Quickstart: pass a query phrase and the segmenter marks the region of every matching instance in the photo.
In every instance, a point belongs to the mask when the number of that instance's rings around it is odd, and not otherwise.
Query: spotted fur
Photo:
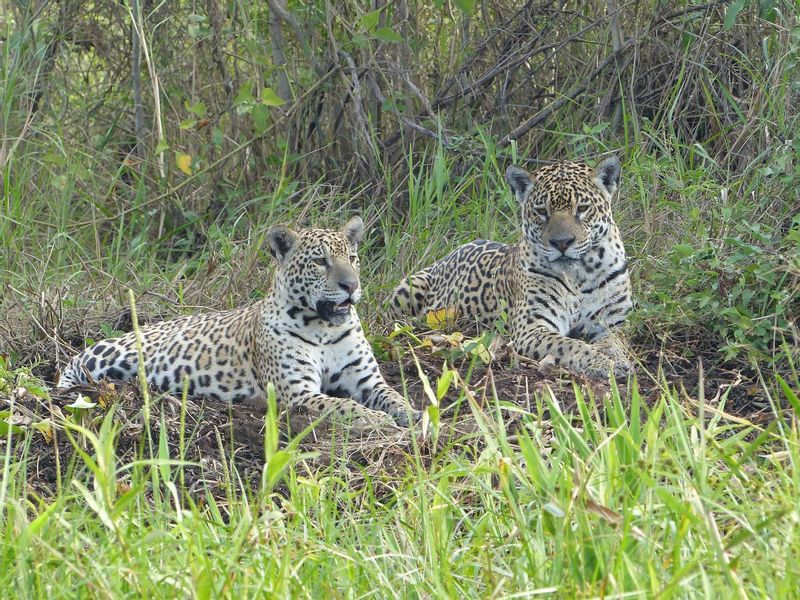
[[[394,291],[391,302],[396,312],[416,315],[444,308],[454,309],[458,319],[476,321],[481,327],[491,327],[506,312],[508,333],[515,348],[520,354],[539,360],[550,354],[558,365],[595,378],[606,378],[613,363],[614,375],[626,375],[631,368],[624,345],[613,330],[623,324],[631,307],[631,289],[625,250],[611,211],[611,200],[618,186],[620,167],[619,159],[609,158],[594,169],[582,163],[564,162],[545,166],[532,175],[516,167],[509,167],[506,177],[522,209],[522,236],[518,243],[511,245],[479,240],[466,244],[432,265],[404,279]]]
[[[268,234],[271,252],[278,264],[271,290],[263,300],[245,308],[179,318],[142,327],[144,369],[149,383],[166,392],[180,393],[186,383],[189,395],[202,395],[229,402],[265,402],[268,381],[274,384],[279,402],[295,407],[302,407],[314,415],[327,413],[352,419],[359,425],[381,424],[392,421],[402,426],[418,416],[399,393],[390,388],[382,376],[353,306],[361,296],[356,249],[363,236],[363,222],[355,216],[340,231],[312,229],[294,231],[286,227],[273,227]],[[87,382],[87,377],[126,380],[137,374],[138,364],[135,333],[131,332],[119,338],[104,340],[86,349],[68,364],[58,384],[63,388]]]

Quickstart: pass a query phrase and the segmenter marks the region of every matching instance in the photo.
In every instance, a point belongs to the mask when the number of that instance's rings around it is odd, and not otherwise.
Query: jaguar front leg
[[[606,336],[592,343],[592,347],[602,354],[609,357],[614,363],[629,372],[633,370],[633,366],[629,357],[630,353],[627,345],[621,336],[613,332],[609,332]]]
[[[292,408],[302,408],[315,417],[330,418],[349,421],[351,425],[358,427],[382,427],[394,424],[394,420],[387,413],[367,407],[352,397],[341,397],[330,395],[323,390],[320,376],[316,369],[304,369],[300,367],[312,365],[311,361],[296,355],[292,355],[284,364],[288,368],[276,374],[274,383],[279,403]],[[352,395],[348,389],[341,389],[344,393]]]
[[[399,426],[405,427],[421,418],[421,412],[412,409],[408,402],[386,382],[382,375],[369,345],[362,333],[357,343],[355,354],[360,356],[349,363],[336,376],[336,381],[330,383],[337,386],[369,409],[381,411],[391,416]]]
[[[381,380],[374,385],[371,389],[365,387],[361,392],[361,396],[364,400],[365,406],[377,409],[390,415],[395,421],[398,426],[407,427],[413,422],[418,422],[421,418],[421,411],[413,409],[403,397],[403,396],[390,387],[381,376]]]
[[[512,328],[511,335],[515,350],[521,354],[535,360],[540,360],[548,355],[553,357],[556,365],[587,376],[594,379],[606,379],[613,366],[614,377],[625,377],[631,368],[627,361],[616,362],[615,358],[600,351],[600,347],[581,340],[567,337],[554,331],[543,322],[532,319],[523,318],[521,324],[519,319],[512,319]]]
[[[342,398],[320,393],[305,392],[294,396],[290,402],[290,407],[295,408],[299,407],[308,411],[312,416],[345,421],[351,426],[358,428],[380,428],[395,425],[395,420],[388,414],[379,410],[373,410],[350,398]]]

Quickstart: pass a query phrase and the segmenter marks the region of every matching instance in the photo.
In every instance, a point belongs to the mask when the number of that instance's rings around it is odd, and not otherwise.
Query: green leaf
[[[208,564],[204,564],[197,576],[195,593],[198,600],[210,600],[214,591],[213,580],[213,569]]]
[[[800,401],[795,393],[788,384],[780,375],[775,375],[787,399],[793,408],[796,415],[800,415]]]
[[[451,385],[454,378],[454,372],[450,369],[446,369],[438,379],[437,384],[437,388],[436,395],[438,400],[441,401],[449,389]]]
[[[371,33],[375,30],[379,22],[380,17],[381,9],[379,9],[367,13],[360,18],[359,21],[360,25],[366,30]]]
[[[266,469],[266,483],[268,488],[272,488],[280,479],[288,466],[291,458],[292,457],[290,453],[284,450],[278,450],[270,459]]]
[[[252,88],[250,84],[243,84],[239,89],[233,101],[233,106],[239,106],[253,103],[254,99],[252,93]]]
[[[53,502],[52,504],[48,505],[46,509],[32,521],[27,528],[26,534],[33,535],[38,535],[44,526],[58,507],[58,502]]]
[[[211,139],[213,144],[218,147],[221,146],[224,140],[224,136],[222,132],[218,127],[214,127],[212,131]]]
[[[205,103],[201,101],[191,105],[188,101],[185,101],[185,106],[187,111],[200,118],[205,117],[207,112],[207,107]]]
[[[454,0],[455,6],[463,12],[471,16],[474,12],[475,4],[475,0]]]
[[[394,31],[388,27],[382,27],[372,32],[372,36],[375,38],[385,42],[394,43],[402,42],[403,40],[402,36]]]
[[[438,406],[428,405],[426,408],[427,415],[430,422],[435,428],[438,428],[440,421],[440,410]]]
[[[6,410],[0,412],[0,435],[5,436],[9,430],[13,433],[18,434],[23,432],[23,429],[15,425],[11,425],[6,421],[10,416],[10,411]]]
[[[158,142],[155,151],[156,154],[160,154],[168,150],[170,146],[165,138],[161,138]]]
[[[277,94],[272,88],[263,88],[261,95],[261,102],[268,106],[280,106],[284,104],[285,100],[279,96]]]
[[[688,257],[694,254],[695,252],[694,248],[688,244],[676,244],[673,249],[675,253],[681,257]]]
[[[266,131],[269,121],[269,109],[263,104],[259,104],[254,106],[251,112],[255,133],[261,135]]]
[[[726,10],[723,27],[726,31],[732,28],[738,15],[745,6],[748,0],[736,0]]]
[[[351,40],[356,47],[363,48],[367,47],[368,43],[368,39],[363,35],[357,32],[352,35]]]

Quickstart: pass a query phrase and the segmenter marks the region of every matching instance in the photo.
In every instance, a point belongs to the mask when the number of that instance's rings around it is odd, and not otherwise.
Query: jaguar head
[[[611,200],[618,186],[620,174],[620,161],[615,157],[610,157],[594,168],[582,163],[564,162],[544,166],[531,175],[527,171],[513,166],[507,169],[506,178],[522,209],[522,215],[524,236],[535,254],[552,263],[581,260],[588,252],[605,238],[614,223],[611,213]]]
[[[284,226],[274,226],[267,233],[271,253],[278,263],[274,286],[288,304],[301,310],[315,312],[322,320],[337,326],[348,320],[361,295],[357,248],[363,237],[364,227],[362,219],[355,215],[340,230],[306,229],[296,231]]]

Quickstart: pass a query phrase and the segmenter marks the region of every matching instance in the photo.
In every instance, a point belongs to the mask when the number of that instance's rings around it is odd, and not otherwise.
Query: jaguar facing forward
[[[198,394],[230,402],[251,401],[265,403],[268,381],[274,384],[279,403],[304,408],[314,415],[329,413],[349,418],[357,425],[379,425],[393,421],[402,426],[418,416],[382,376],[353,306],[361,296],[356,249],[363,236],[363,220],[354,216],[340,231],[312,229],[296,231],[278,225],[267,232],[270,249],[278,264],[272,287],[264,299],[249,307],[176,319],[142,327],[144,365],[147,381],[163,391],[180,394],[186,384],[190,395]],[[64,388],[87,382],[87,374],[94,379],[107,378],[126,380],[137,374],[138,362],[134,331],[119,338],[100,341],[71,360],[57,385]]]
[[[476,321],[484,327],[492,325],[506,310],[508,333],[515,348],[520,354],[538,360],[551,355],[557,365],[594,378],[606,378],[612,365],[616,376],[624,376],[631,369],[624,346],[613,330],[624,322],[631,307],[631,289],[624,247],[611,212],[611,200],[619,184],[620,162],[612,156],[594,169],[582,163],[564,162],[543,167],[532,176],[520,168],[510,167],[505,175],[522,209],[522,238],[515,246],[481,240],[466,244],[427,268],[404,279],[392,295],[392,306],[397,311],[414,315],[444,308],[454,309],[457,318]]]

